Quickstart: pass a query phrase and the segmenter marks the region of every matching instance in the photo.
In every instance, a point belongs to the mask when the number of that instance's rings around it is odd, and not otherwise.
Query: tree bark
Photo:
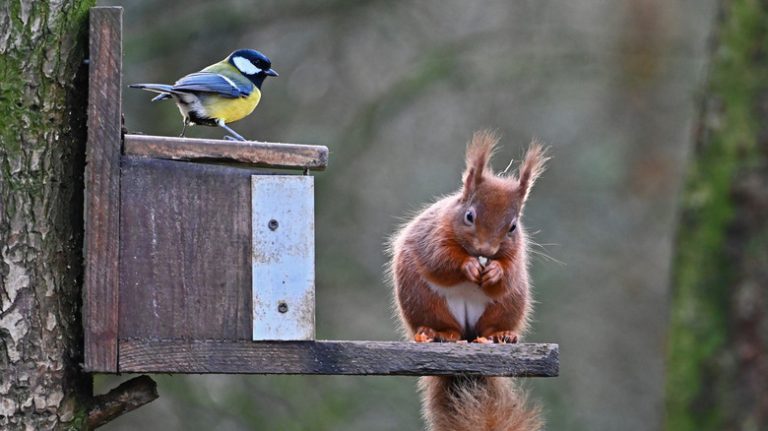
[[[678,238],[673,287],[672,315],[669,339],[666,425],[668,430],[768,430],[768,251],[768,122],[768,0],[722,0],[714,40],[708,87],[703,98],[687,184]]]
[[[87,67],[82,64],[87,48],[88,9],[94,0],[13,0],[0,2],[0,430],[85,429],[92,382],[90,376],[81,372],[82,352],[82,333],[81,320],[83,179],[87,91]]]

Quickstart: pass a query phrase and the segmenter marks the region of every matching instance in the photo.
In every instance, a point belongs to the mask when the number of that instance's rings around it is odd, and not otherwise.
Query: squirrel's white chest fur
[[[492,300],[482,291],[478,285],[470,282],[464,282],[451,286],[444,286],[432,283],[428,283],[431,289],[446,300],[446,303],[451,313],[465,331],[474,331],[477,322],[484,312],[486,307]]]

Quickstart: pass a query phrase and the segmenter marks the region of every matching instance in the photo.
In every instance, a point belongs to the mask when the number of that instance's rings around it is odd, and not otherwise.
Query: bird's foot
[[[228,140],[239,141],[246,141],[246,139],[226,125],[224,121],[224,120],[219,119],[218,121],[217,119],[217,125],[225,130],[229,133],[229,136],[225,136],[224,139]]]

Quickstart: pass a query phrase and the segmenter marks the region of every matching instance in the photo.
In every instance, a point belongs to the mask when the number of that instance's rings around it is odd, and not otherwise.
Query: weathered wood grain
[[[559,374],[559,349],[557,344],[478,344],[342,341],[263,342],[203,340],[186,341],[180,340],[132,340],[121,340],[120,372],[233,373],[351,375],[450,375],[459,373],[490,376],[553,377]]]
[[[328,164],[328,150],[326,146],[273,143],[250,141],[235,141],[137,135],[127,134],[125,138],[125,154],[139,156],[174,160],[236,162],[262,167],[289,168],[317,170],[323,170]]]
[[[122,35],[122,7],[97,7],[90,10],[90,50],[89,85],[88,138],[86,153],[87,164],[85,174],[85,267],[83,301],[84,343],[85,356],[84,367],[86,371],[116,372],[117,368],[118,297],[119,187],[119,172],[121,137]]]
[[[121,338],[148,337],[198,339],[251,339],[252,314],[251,301],[251,182],[252,170],[224,166],[139,158],[125,156],[123,160],[121,187],[121,237],[119,330]]]

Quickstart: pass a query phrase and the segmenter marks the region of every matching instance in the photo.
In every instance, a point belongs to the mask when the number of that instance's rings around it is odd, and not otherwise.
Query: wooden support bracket
[[[119,205],[120,197],[121,104],[122,66],[122,7],[97,7],[90,10],[88,143],[86,148],[85,195],[85,273],[83,297],[85,369],[90,371],[117,372],[118,296]]]

